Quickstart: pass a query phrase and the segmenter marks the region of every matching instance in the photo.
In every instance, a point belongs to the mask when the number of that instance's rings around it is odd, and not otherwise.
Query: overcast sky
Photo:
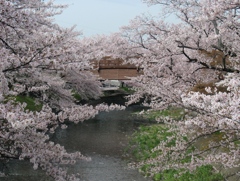
[[[99,34],[109,34],[117,31],[120,27],[128,24],[130,20],[137,16],[143,13],[149,14],[156,15],[160,12],[160,7],[156,6],[152,7],[149,7],[145,4],[140,1],[142,0],[55,0],[55,3],[64,4],[68,4],[69,6],[63,13],[55,18],[57,23],[64,27],[70,27],[77,24],[77,30],[82,30],[84,36],[89,36]]]

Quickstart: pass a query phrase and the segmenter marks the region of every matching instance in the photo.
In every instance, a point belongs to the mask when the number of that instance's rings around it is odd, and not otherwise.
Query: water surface
[[[102,112],[94,118],[78,124],[70,124],[66,130],[58,129],[52,138],[53,141],[62,145],[70,152],[79,151],[83,154],[92,158],[92,161],[88,162],[84,161],[79,161],[74,165],[68,167],[70,173],[79,173],[80,177],[82,181],[149,181],[149,178],[145,178],[136,170],[129,169],[127,165],[128,160],[124,156],[124,150],[128,144],[129,137],[139,125],[144,124],[144,120],[132,115],[133,111],[141,110],[142,106],[132,106],[123,111]],[[40,170],[33,171],[31,164],[26,161],[11,160],[2,169],[7,173],[8,177],[0,177],[0,181],[52,181],[52,178],[46,176],[44,172]]]

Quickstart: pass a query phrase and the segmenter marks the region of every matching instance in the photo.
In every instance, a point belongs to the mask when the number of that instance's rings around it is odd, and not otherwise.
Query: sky
[[[68,8],[64,10],[62,14],[55,17],[55,22],[59,24],[60,26],[65,27],[71,27],[76,24],[76,30],[82,31],[84,36],[88,37],[89,36],[100,34],[105,34],[107,35],[114,32],[117,32],[121,26],[128,25],[130,20],[135,18],[137,15],[146,14],[150,15],[150,14],[154,16],[158,14],[161,10],[159,6],[153,6],[149,7],[140,0],[55,0],[55,3],[60,4],[69,4]]]

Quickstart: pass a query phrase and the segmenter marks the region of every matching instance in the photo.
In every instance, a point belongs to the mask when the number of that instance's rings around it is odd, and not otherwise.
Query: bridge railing
[[[131,64],[122,64],[125,62],[121,59],[113,59],[110,57],[106,57],[100,60],[93,60],[92,62],[93,68],[92,72],[98,76],[100,80],[130,80],[132,76],[133,77],[136,77],[140,75],[142,75],[143,72],[142,71],[143,69]]]

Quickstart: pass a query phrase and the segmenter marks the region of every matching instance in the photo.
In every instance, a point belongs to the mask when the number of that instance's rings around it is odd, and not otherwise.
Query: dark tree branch
[[[17,54],[15,50],[13,50],[15,49],[11,47],[5,40],[0,37],[0,39],[6,47],[6,48],[11,50],[13,52],[11,53]]]

